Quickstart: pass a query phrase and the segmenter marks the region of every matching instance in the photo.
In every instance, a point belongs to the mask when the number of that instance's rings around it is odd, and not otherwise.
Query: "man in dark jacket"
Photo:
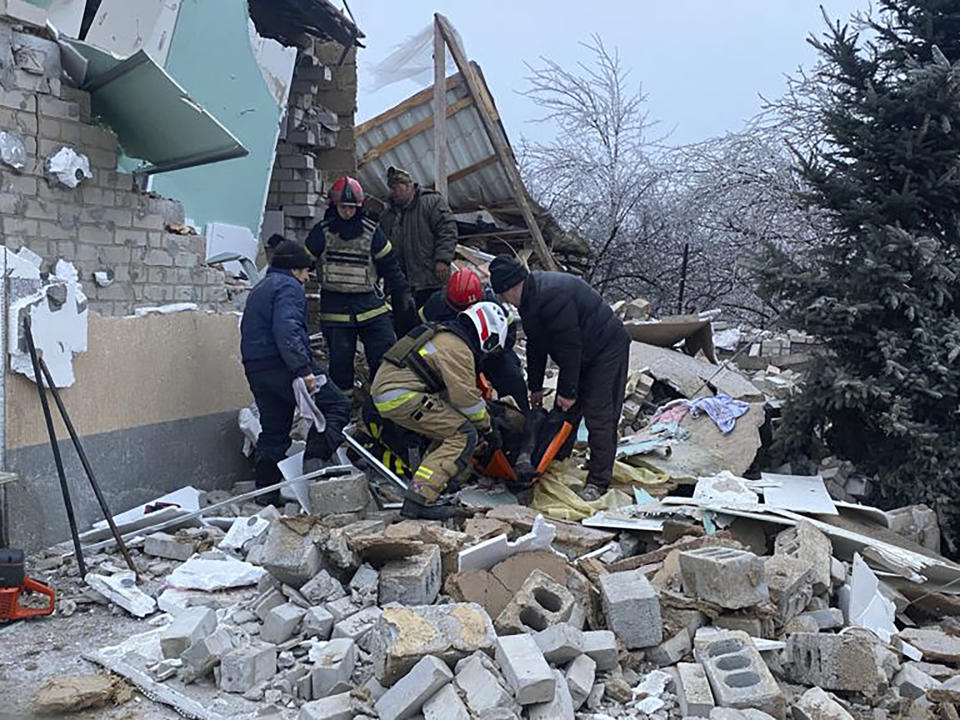
[[[276,464],[285,458],[291,443],[290,434],[296,403],[293,387],[296,378],[302,378],[316,405],[324,415],[327,427],[319,434],[312,424],[308,434],[305,452],[305,467],[330,459],[342,440],[342,430],[349,419],[350,402],[333,382],[329,382],[321,369],[314,364],[307,329],[306,315],[307,305],[303,286],[314,260],[303,247],[293,241],[281,239],[275,246],[270,267],[265,276],[251,291],[247,299],[241,322],[241,355],[247,379],[259,410],[261,427],[256,450],[256,487],[264,487],[277,483],[283,478]],[[263,497],[265,502],[278,502],[278,492]]]
[[[371,379],[376,373],[383,355],[397,340],[388,310],[376,287],[378,277],[384,279],[400,327],[405,330],[416,324],[415,310],[407,282],[391,244],[363,208],[363,191],[359,182],[352,177],[342,177],[334,183],[329,194],[329,205],[322,221],[313,226],[305,245],[318,260],[318,276],[320,280],[320,322],[329,348],[331,378],[344,392],[351,393],[354,385],[354,359],[358,336],[363,344]]]
[[[412,289],[417,308],[421,306],[433,292],[444,286],[450,273],[450,265],[454,257],[458,236],[456,222],[446,201],[437,191],[421,189],[406,171],[390,166],[387,177],[387,183],[391,191],[391,204],[381,217],[380,226],[399,253],[401,265]]]
[[[561,272],[530,272],[512,256],[502,255],[495,258],[490,266],[492,288],[503,300],[518,307],[527,340],[527,374],[531,405],[538,408],[542,405],[544,372],[548,355],[560,367],[555,405],[575,416],[582,415],[587,425],[590,451],[586,495],[593,498],[610,486],[618,438],[617,430],[622,410],[629,359],[630,338],[622,324],[599,294],[580,278]]]

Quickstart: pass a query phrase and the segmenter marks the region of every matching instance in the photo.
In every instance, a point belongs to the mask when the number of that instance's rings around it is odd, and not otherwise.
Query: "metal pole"
[[[38,362],[57,406],[62,419],[68,431],[79,458],[109,527],[128,566],[135,574],[139,581],[139,571],[124,542],[115,523],[87,457],[78,435],[63,403],[49,370],[44,361],[41,357]]]
[[[685,242],[683,252],[678,302],[677,312],[678,316],[683,314],[683,304],[688,264],[689,244]]]
[[[62,493],[81,579],[86,575],[86,566],[83,555],[76,521],[63,466],[52,416],[44,389],[44,383],[32,334],[29,315],[24,320],[25,335],[33,367],[35,380],[43,411],[49,437],[57,469]]]
[[[343,436],[345,441],[368,461],[374,468],[379,473],[405,491],[408,489],[408,484],[388,468],[371,453],[362,444],[344,431]]]

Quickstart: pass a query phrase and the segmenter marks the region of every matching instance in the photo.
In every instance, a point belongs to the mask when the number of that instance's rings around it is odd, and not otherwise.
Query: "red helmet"
[[[479,277],[472,269],[463,268],[452,274],[448,281],[446,289],[446,300],[451,307],[459,311],[467,308],[483,299],[483,287]]]
[[[334,205],[340,204],[357,207],[361,206],[364,198],[361,184],[355,179],[345,175],[334,182],[328,194],[329,204]]]

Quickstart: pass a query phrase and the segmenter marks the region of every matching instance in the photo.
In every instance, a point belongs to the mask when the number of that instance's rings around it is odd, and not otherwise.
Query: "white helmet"
[[[502,307],[497,303],[483,300],[472,305],[459,314],[469,318],[475,327],[479,339],[482,352],[489,353],[503,349],[506,343],[508,328],[507,317]]]

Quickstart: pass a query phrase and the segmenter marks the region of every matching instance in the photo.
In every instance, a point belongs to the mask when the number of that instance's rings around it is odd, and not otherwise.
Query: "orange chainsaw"
[[[20,550],[6,549],[0,548],[0,622],[14,621],[53,614],[55,603],[55,591],[50,587],[26,576],[25,571],[24,552]],[[25,607],[20,604],[21,595],[25,592],[31,592],[46,596],[47,602],[44,607]]]

